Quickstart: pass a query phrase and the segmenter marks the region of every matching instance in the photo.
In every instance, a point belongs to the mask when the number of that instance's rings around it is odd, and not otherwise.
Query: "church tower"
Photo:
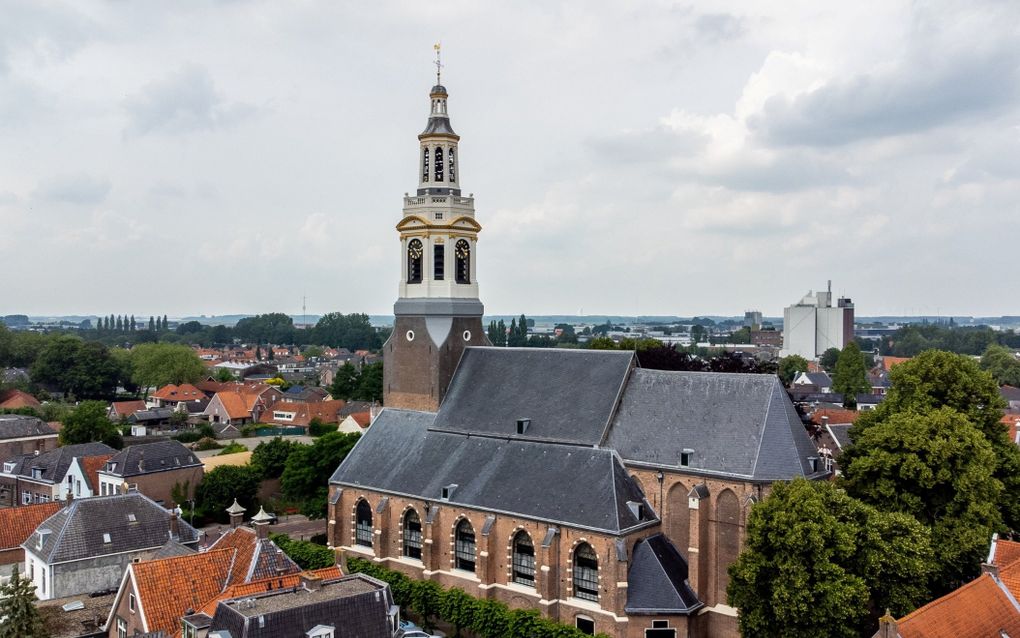
[[[476,274],[477,242],[481,226],[475,219],[474,198],[461,195],[459,137],[452,129],[447,109],[448,92],[441,83],[439,49],[437,44],[437,82],[430,92],[430,113],[426,128],[418,137],[418,187],[415,196],[405,196],[402,218],[396,228],[400,239],[401,278],[398,298],[394,306],[395,321],[394,328],[384,347],[384,406],[435,412],[441,402],[465,347],[491,345],[482,324],[483,306],[479,300]]]

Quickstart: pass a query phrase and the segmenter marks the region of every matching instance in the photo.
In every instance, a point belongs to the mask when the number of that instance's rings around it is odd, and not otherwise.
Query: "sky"
[[[460,134],[461,184],[474,198],[482,229],[476,256],[481,298],[490,314],[732,315],[756,308],[771,316],[832,279],[834,292],[854,298],[858,314],[1020,315],[1020,2],[709,2],[315,2],[122,2],[0,0],[0,248],[4,294],[0,314],[205,314],[285,312],[340,312],[390,313],[397,293],[402,195],[416,189],[418,135],[427,120],[434,43],[441,40],[452,127]]]

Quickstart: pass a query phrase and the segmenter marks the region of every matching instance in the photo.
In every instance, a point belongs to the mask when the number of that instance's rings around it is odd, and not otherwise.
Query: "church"
[[[772,375],[678,372],[642,369],[632,352],[492,347],[484,333],[476,270],[479,225],[472,197],[462,196],[459,139],[448,117],[448,92],[436,78],[426,129],[419,135],[419,180],[416,195],[406,196],[399,225],[401,274],[393,332],[384,347],[384,409],[329,481],[329,544],[346,555],[372,560],[388,568],[520,608],[529,608],[590,634],[603,633],[616,638],[739,637],[735,609],[726,605],[727,570],[742,549],[748,513],[776,481],[829,476],[778,378]]]

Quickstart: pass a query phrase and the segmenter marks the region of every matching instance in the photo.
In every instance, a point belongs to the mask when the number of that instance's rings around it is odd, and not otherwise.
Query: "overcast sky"
[[[483,227],[477,254],[480,291],[488,313],[737,314],[753,307],[771,315],[832,278],[834,291],[854,298],[858,314],[1020,314],[1020,2],[785,2],[781,3],[551,2],[48,2],[0,0],[0,253],[3,257],[1,314],[299,312],[306,293],[309,312],[391,312],[400,273],[397,234],[403,194],[416,188],[417,134],[424,128],[434,73],[432,44],[441,39],[453,127],[461,136],[461,179]]]

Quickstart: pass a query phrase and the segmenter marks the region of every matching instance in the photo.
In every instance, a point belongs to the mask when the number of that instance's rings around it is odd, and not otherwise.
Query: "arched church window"
[[[420,517],[415,510],[411,509],[406,512],[403,522],[403,555],[410,558],[421,559],[422,553],[422,529]]]
[[[516,583],[531,586],[535,586],[535,555],[534,546],[531,538],[526,531],[521,530],[514,536],[512,544],[512,580]]]
[[[438,182],[442,182],[444,169],[443,158],[443,149],[440,147],[436,147],[434,151],[435,181]]]
[[[372,514],[371,507],[368,502],[362,499],[358,503],[356,507],[356,525],[355,542],[359,545],[368,547],[372,547],[373,543]]]
[[[426,147],[422,149],[423,154],[422,177],[422,182],[429,182],[429,149]]]
[[[448,179],[451,183],[456,181],[455,172],[455,151],[452,147],[448,151]]]
[[[598,601],[598,561],[596,553],[588,543],[581,543],[574,552],[573,569],[573,579],[574,596],[585,600]]]
[[[412,239],[408,245],[408,266],[407,283],[412,284],[422,283],[423,274],[423,245],[421,241],[417,239]]]
[[[475,534],[471,523],[467,519],[463,519],[457,524],[455,535],[455,565],[457,569],[475,572],[476,550]]]
[[[460,239],[455,246],[455,254],[456,262],[455,266],[456,278],[456,283],[461,284],[470,284],[470,245],[466,240]]]

